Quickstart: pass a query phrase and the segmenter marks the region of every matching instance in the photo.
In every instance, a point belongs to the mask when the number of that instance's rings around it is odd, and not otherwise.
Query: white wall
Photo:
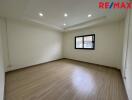
[[[33,23],[25,22],[14,20],[7,19],[7,27],[9,52],[9,58],[10,66],[12,66],[7,69],[9,70],[16,69],[20,68],[37,64],[43,63],[54,60],[62,58],[62,33],[56,31],[43,26],[39,25]]]
[[[8,45],[7,34],[6,30],[7,32],[6,25],[6,19],[5,18],[1,21],[2,23],[1,22],[1,27],[2,31],[1,29],[2,34],[2,38],[3,50],[4,64],[5,69],[6,71],[9,65],[9,56],[8,52],[9,54],[8,49]]]
[[[127,77],[123,79],[125,80],[124,81],[126,88],[129,99],[130,100],[132,100],[132,27],[131,29],[132,25],[132,11],[130,11],[132,10],[128,11],[127,16],[125,21],[126,25],[125,23],[125,30],[124,41],[124,45],[123,56],[124,54],[123,59],[123,61],[122,68],[123,66],[122,71],[123,77]]]
[[[64,57],[67,58],[83,61],[92,63],[104,65],[113,67],[118,68],[120,69],[122,58],[122,54],[123,32],[123,21],[119,22],[115,22],[109,23],[103,25],[103,24],[99,26],[96,26],[89,28],[82,29],[74,31],[64,33],[64,45],[63,43],[64,49]],[[84,50],[74,49],[75,42],[74,41],[75,36],[85,35],[90,34],[91,34],[94,33],[95,35],[96,42],[95,45],[95,50]]]
[[[123,46],[123,50],[122,59],[122,66],[121,70],[122,72],[122,76],[125,77],[126,63],[127,54],[128,46],[128,40],[129,30],[129,26],[130,22],[129,24],[129,19],[130,17],[128,12],[127,15],[125,19],[124,32]]]
[[[5,78],[4,74],[5,76],[4,71],[4,61],[3,52],[2,39],[2,29],[3,31],[2,27],[3,19],[0,18],[0,100],[4,100],[4,88]]]

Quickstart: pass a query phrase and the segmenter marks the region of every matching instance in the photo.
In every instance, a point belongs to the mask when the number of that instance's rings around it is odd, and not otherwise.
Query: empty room
[[[132,1],[126,0],[0,0],[0,100],[132,100],[132,27]]]

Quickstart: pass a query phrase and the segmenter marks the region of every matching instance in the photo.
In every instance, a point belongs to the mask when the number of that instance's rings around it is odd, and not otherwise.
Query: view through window
[[[95,48],[95,34],[93,34],[89,35],[77,36],[75,38],[75,49],[89,49],[94,50]]]

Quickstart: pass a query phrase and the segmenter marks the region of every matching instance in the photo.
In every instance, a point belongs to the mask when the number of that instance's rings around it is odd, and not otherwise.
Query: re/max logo
[[[101,9],[132,9],[132,2],[126,2],[122,1],[124,2],[100,2],[98,3],[98,7]]]

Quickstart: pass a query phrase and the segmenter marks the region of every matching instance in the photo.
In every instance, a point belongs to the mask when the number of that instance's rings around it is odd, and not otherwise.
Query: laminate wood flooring
[[[127,96],[125,90],[122,80],[121,75],[119,70],[114,69],[101,66],[92,64],[85,63],[77,61],[67,59],[63,59],[61,60],[55,61],[44,64],[34,66],[14,71],[6,73],[6,100],[127,100]]]

